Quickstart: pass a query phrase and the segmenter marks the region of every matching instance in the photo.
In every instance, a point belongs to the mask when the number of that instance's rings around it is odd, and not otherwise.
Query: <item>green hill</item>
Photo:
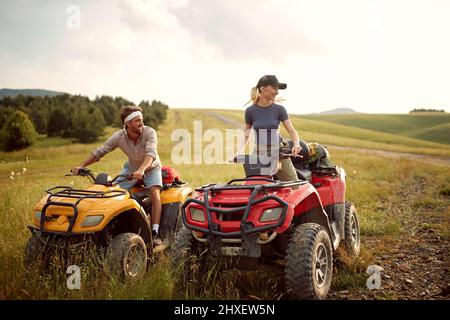
[[[441,143],[450,144],[450,130],[449,132],[450,117],[450,113],[416,113],[414,114],[395,114],[391,115],[379,114],[359,114],[337,115],[318,115],[314,116],[308,115],[301,115],[300,118],[323,122],[333,123],[353,127],[381,132],[388,133],[430,141]]]
[[[374,149],[411,153],[450,156],[450,147],[448,144],[438,143],[410,136],[389,133],[360,128],[349,125],[345,125],[319,120],[323,117],[308,117],[296,115],[291,115],[291,121],[299,133],[301,138],[307,141],[316,141],[325,144]],[[197,109],[194,113],[206,113],[210,116],[215,113],[224,116],[237,122],[243,124],[244,111],[232,110],[223,110],[211,109],[205,110]],[[176,110],[181,113],[188,112],[192,112],[195,110]],[[233,127],[233,123],[226,123],[222,120],[223,124],[229,127]],[[283,136],[288,136],[284,129],[282,131]],[[377,115],[362,115],[366,117],[379,116]],[[381,117],[389,118],[388,114]],[[423,134],[419,132],[418,135]]]
[[[48,90],[40,89],[12,89],[2,88],[4,89],[0,89],[0,99],[7,96],[12,97],[19,96],[17,95],[32,96],[54,96],[64,94],[64,92],[60,92]]]
[[[405,135],[415,138],[420,139],[438,142],[441,143],[450,144],[450,123],[447,123],[435,126],[429,128],[421,129],[405,133]]]

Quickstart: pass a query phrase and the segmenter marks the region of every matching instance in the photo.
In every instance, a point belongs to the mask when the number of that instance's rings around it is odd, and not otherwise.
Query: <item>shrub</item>
[[[0,133],[0,138],[1,146],[2,150],[6,151],[10,151],[19,150],[33,145],[36,139],[37,134],[35,128],[33,124],[29,118],[24,112],[20,111],[15,111],[7,118],[5,123]]]

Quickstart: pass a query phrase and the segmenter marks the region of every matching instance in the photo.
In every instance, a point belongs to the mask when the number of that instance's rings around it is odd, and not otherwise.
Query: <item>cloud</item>
[[[126,25],[132,30],[136,32],[163,32],[168,31],[174,28],[176,23],[175,17],[169,12],[168,8],[173,5],[171,1],[155,0],[146,1],[144,0],[120,0],[116,3],[120,16],[120,21]]]
[[[65,19],[65,8],[63,4],[58,2],[55,6],[47,2],[39,3],[18,1],[12,2],[0,2],[0,41],[2,48],[0,58],[8,59],[12,56],[29,61],[37,61],[43,56],[48,49],[56,46],[63,33]],[[0,61],[7,64],[10,61]]]
[[[169,9],[177,18],[181,26],[190,32],[191,37],[197,42],[201,41],[205,44],[216,49],[219,54],[228,59],[239,60],[267,60],[273,62],[282,62],[284,58],[295,55],[321,52],[323,48],[305,35],[290,15],[286,13],[279,1],[270,1],[263,3],[253,0],[240,1],[232,0],[218,0],[212,1],[192,0],[184,6]]]
[[[290,88],[283,93],[289,112],[315,112],[337,107],[349,107],[368,112],[392,112],[407,111],[413,106],[445,106],[450,104],[448,89],[450,66],[448,58],[450,53],[448,16],[450,3],[442,1],[381,0],[376,2],[369,0],[318,1],[281,0],[142,0],[52,1],[43,2],[15,1],[8,4],[0,1],[0,87],[39,87],[94,96],[98,94],[121,95],[136,102],[142,99],[161,99],[172,106],[211,107],[239,107],[246,102],[250,89],[262,74],[276,74],[279,79],[288,83]],[[81,10],[81,29],[69,30],[66,23],[68,15],[66,10],[69,5],[78,5]]]

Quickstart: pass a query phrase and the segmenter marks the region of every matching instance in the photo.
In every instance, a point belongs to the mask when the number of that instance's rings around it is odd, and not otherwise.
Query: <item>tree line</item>
[[[445,110],[442,109],[438,110],[440,109],[435,109],[419,108],[414,108],[414,109],[410,111],[410,113],[423,112],[440,112],[445,113]]]
[[[0,101],[0,149],[6,151],[18,150],[32,145],[39,134],[55,137],[72,138],[74,142],[89,143],[96,141],[103,133],[105,126],[121,127],[120,110],[122,106],[134,104],[132,102],[121,97],[101,96],[91,100],[87,96],[63,94],[51,97],[27,96],[19,95],[15,97],[3,97]],[[168,106],[162,102],[155,100],[151,102],[144,100],[138,104],[143,109],[144,123],[156,129],[166,119]]]

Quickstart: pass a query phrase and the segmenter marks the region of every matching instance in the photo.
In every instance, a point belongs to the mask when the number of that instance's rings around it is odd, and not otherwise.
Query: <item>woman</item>
[[[286,89],[287,85],[284,83],[279,83],[275,75],[264,75],[258,82],[256,87],[252,88],[251,95],[251,99],[252,105],[245,110],[245,139],[240,151],[238,154],[241,154],[248,142],[252,127],[255,131],[256,138],[255,153],[278,157],[281,140],[279,129],[280,121],[288,132],[293,142],[292,153],[295,155],[299,155],[302,149],[299,143],[299,137],[290,120],[286,110],[283,106],[275,103],[275,99],[278,94],[278,90]],[[296,171],[290,158],[280,160],[282,166],[277,173],[277,177],[282,181],[297,181],[298,179]]]

